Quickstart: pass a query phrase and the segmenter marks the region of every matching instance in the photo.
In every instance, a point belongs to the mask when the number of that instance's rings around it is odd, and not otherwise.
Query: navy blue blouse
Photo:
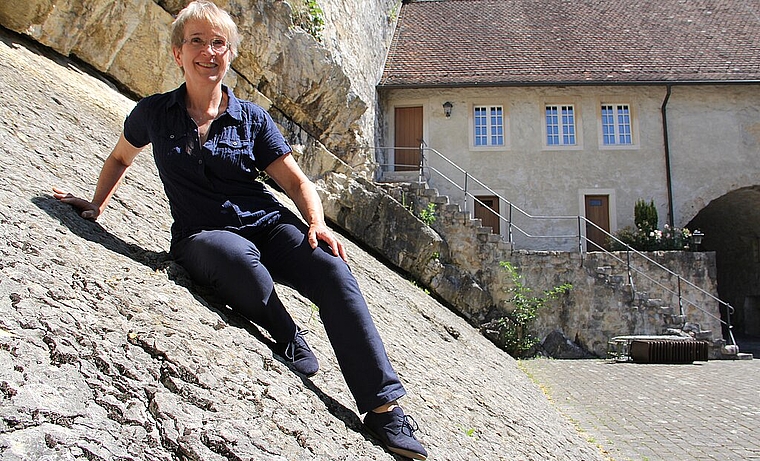
[[[174,222],[172,226],[172,244],[202,230],[257,227],[278,221],[282,206],[261,181],[256,181],[256,177],[274,160],[289,153],[291,149],[269,114],[261,107],[251,102],[237,99],[228,87],[222,87],[229,97],[227,110],[212,123],[205,144],[201,145],[197,126],[187,112],[185,102],[186,88],[184,84],[173,91],[144,98],[135,107],[124,123],[124,136],[129,143],[138,148],[152,143],[154,158],[169,201]]]

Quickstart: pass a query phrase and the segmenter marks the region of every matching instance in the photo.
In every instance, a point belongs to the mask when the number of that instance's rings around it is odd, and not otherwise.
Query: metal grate
[[[630,349],[630,355],[633,362],[640,363],[682,364],[708,360],[708,342],[704,341],[690,340],[672,340],[662,339],[660,340],[635,340],[631,342]]]

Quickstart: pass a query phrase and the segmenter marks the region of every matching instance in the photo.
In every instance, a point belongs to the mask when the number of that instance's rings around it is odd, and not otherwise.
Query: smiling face
[[[212,41],[221,39],[226,42],[227,38],[222,30],[203,20],[188,20],[184,26],[184,37],[182,45],[172,47],[175,61],[182,68],[187,84],[209,84],[213,85],[221,83],[230,65],[231,53],[227,47],[223,52],[214,51],[211,45]]]

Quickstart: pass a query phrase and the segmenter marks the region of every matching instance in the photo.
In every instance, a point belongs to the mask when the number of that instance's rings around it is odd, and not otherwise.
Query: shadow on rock
[[[60,202],[50,195],[43,195],[32,198],[31,201],[39,208],[68,228],[74,234],[84,239],[101,245],[108,250],[125,256],[154,270],[166,271],[171,279],[184,287],[191,283],[181,267],[174,263],[166,251],[159,252],[147,250],[135,244],[129,243],[110,233],[97,222],[81,218],[70,205]]]
[[[156,271],[163,271],[171,281],[187,289],[199,302],[215,312],[230,326],[244,329],[271,350],[275,359],[287,365],[280,357],[274,354],[275,343],[261,332],[256,325],[237,313],[216,297],[212,289],[194,284],[184,269],[173,261],[167,251],[158,252],[144,249],[138,245],[127,242],[109,232],[97,222],[81,218],[70,205],[61,202],[49,195],[42,195],[30,199],[37,207],[58,221],[76,235],[84,239],[101,245],[108,250],[125,256]],[[363,433],[361,420],[354,412],[324,392],[307,377],[298,375],[303,384],[321,400],[331,414],[359,433]]]

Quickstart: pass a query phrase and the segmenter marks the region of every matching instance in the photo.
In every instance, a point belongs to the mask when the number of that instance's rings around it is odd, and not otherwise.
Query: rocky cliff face
[[[392,31],[392,16],[398,5],[396,0],[376,0],[365,2],[335,0],[320,2],[324,26],[315,37],[293,23],[293,9],[288,2],[276,0],[226,0],[217,3],[233,15],[244,39],[228,82],[239,96],[257,100],[266,98],[283,117],[299,126],[314,141],[319,142],[360,171],[371,171],[372,154],[365,146],[371,146],[375,128],[375,85],[379,77]],[[173,61],[169,44],[169,26],[173,17],[187,2],[178,0],[133,0],[125,2],[106,0],[29,0],[22,2],[3,2],[0,6],[0,24],[17,32],[22,33],[66,56],[76,57],[102,72],[136,95],[142,96],[171,89],[181,82],[181,73]]]
[[[4,32],[0,36],[0,140],[0,345],[0,456],[3,460],[76,459],[103,460],[264,460],[393,459],[363,429],[318,317],[308,300],[282,286],[280,295],[302,325],[311,330],[309,339],[323,366],[313,379],[300,379],[272,356],[266,335],[193,286],[167,255],[170,220],[164,196],[149,152],[140,155],[99,224],[85,221],[49,195],[52,185],[90,196],[101,164],[117,137],[124,117],[134,103],[82,66]],[[455,315],[351,242],[347,242],[352,266],[369,303],[392,360],[410,393],[402,403],[421,425],[419,435],[435,459],[602,460],[601,456],[556,412],[537,387],[516,367],[515,362]]]
[[[395,0],[354,1],[328,0],[318,3],[323,9],[318,18],[325,21],[322,29],[314,29],[307,23],[292,20],[296,13],[313,4],[302,0],[294,0],[295,10],[288,2],[268,0],[228,0],[219,3],[233,15],[245,39],[226,81],[238,96],[252,100],[269,110],[287,136],[304,171],[314,180],[324,203],[326,217],[375,250],[461,311],[490,311],[494,303],[486,289],[467,271],[436,256],[448,254],[445,241],[371,181],[375,169],[372,137],[375,131],[375,83],[380,75],[399,2]],[[30,0],[24,3],[0,2],[0,23],[64,54],[86,62],[136,97],[173,88],[182,81],[170,55],[168,31],[173,16],[185,4],[185,0],[135,0],[114,4],[108,0]]]

